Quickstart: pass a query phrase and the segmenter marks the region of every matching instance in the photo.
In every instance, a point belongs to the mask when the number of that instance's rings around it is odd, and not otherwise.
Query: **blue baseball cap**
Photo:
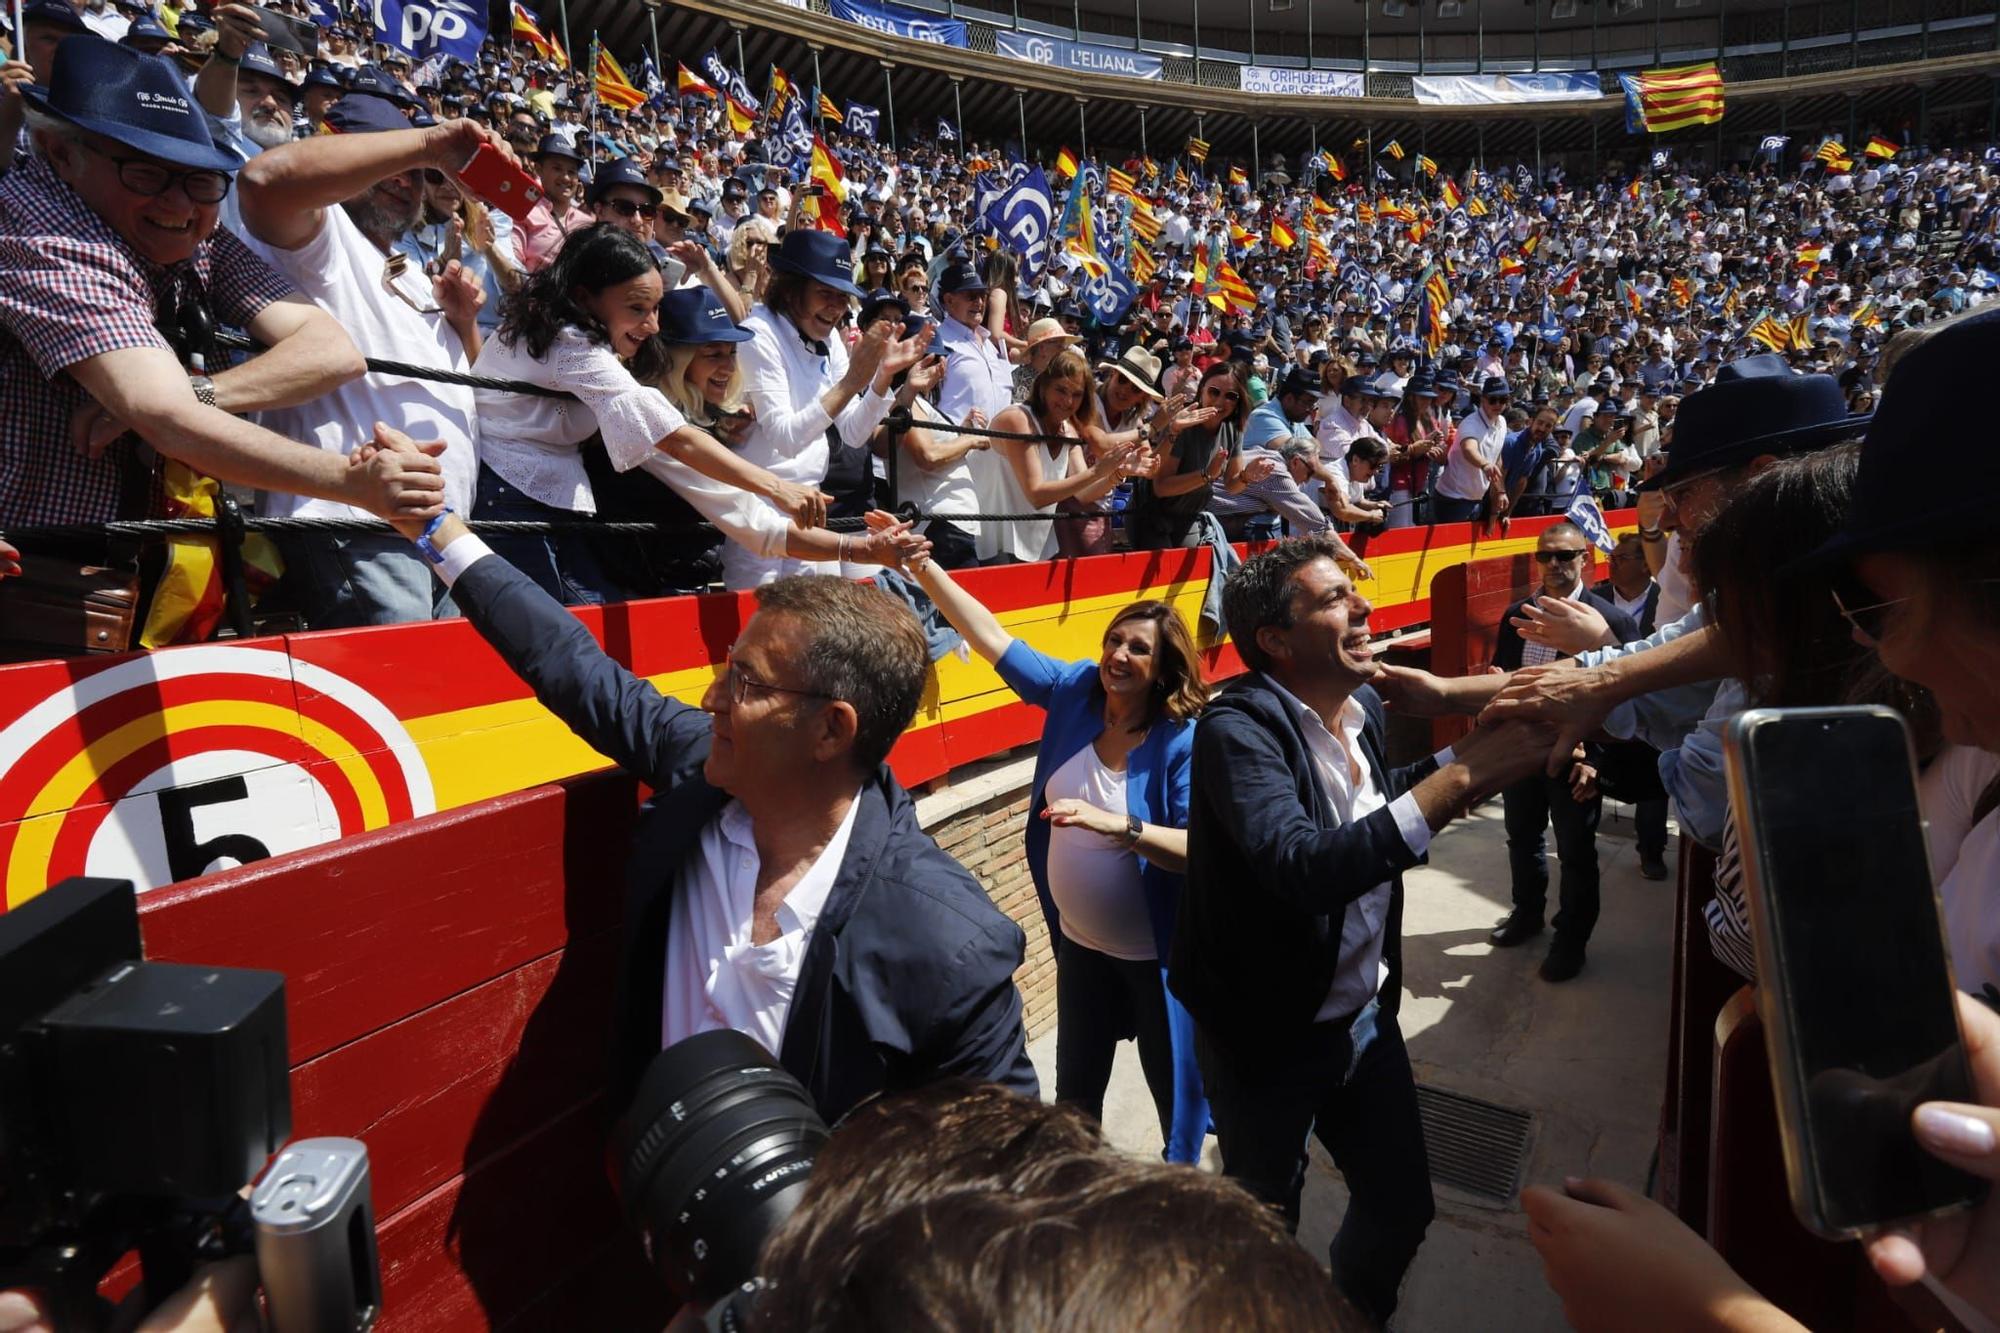
[[[74,8],[63,0],[33,0],[22,8],[22,22],[24,27],[38,22],[62,28],[77,34],[95,36],[94,31],[87,26]]]
[[[370,92],[349,91],[327,109],[324,119],[326,126],[335,132],[344,133],[388,132],[413,128],[411,122],[401,107],[392,100]]]
[[[642,190],[648,197],[650,202],[656,205],[663,199],[662,192],[649,181],[643,168],[631,158],[618,158],[599,167],[585,196],[585,203],[594,207],[611,188],[625,186]]]
[[[750,340],[754,335],[734,322],[718,298],[704,286],[697,285],[667,293],[658,307],[660,328],[658,336],[663,343],[678,345],[721,342],[738,343]]]

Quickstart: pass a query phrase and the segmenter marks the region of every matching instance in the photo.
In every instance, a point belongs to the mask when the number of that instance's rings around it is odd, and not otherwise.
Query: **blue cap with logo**
[[[236,154],[215,146],[204,115],[180,72],[169,61],[90,35],[69,36],[59,45],[47,90],[27,86],[20,94],[29,106],[165,162],[189,168],[233,173],[243,164]]]

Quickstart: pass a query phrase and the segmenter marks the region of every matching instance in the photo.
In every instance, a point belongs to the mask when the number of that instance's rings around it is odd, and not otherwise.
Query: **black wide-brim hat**
[[[1964,435],[1965,418],[1951,406],[1963,402],[1964,386],[1989,373],[2000,356],[2000,309],[1990,308],[1947,323],[1901,358],[1881,393],[1880,404],[1863,437],[1852,507],[1844,528],[1796,564],[1800,568],[1844,561],[1873,552],[1924,549],[1967,540],[1968,534],[1990,533],[1991,516],[2000,497],[2000,443],[1976,431],[1967,446],[1952,451],[1948,487],[1936,488],[1911,482],[1936,463],[1938,440]]]
[[[185,79],[170,61],[89,34],[67,37],[58,47],[47,90],[29,86],[20,93],[28,106],[133,149],[159,161],[186,168],[234,173],[242,166],[242,158],[213,144],[205,116]]]
[[[1812,451],[1860,434],[1871,418],[1849,413],[1846,397],[1833,375],[1796,373],[1776,354],[1759,354],[1727,363],[1712,383],[1684,398],[1677,414],[1668,466],[1637,489],[1658,490],[1718,469],[1743,465],[1763,455],[1781,456]]]

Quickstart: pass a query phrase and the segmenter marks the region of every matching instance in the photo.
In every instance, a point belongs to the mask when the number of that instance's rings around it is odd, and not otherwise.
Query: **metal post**
[[[1135,51],[1141,49],[1142,41],[1142,27],[1143,5],[1142,0],[1134,0],[1134,18],[1135,22],[1133,44]]]
[[[563,47],[565,52],[574,52],[569,24],[566,0],[559,0],[559,13],[562,30]]]
[[[1655,3],[1655,59],[1654,63],[1657,68],[1662,62],[1662,20],[1664,4]]]
[[[1252,119],[1251,124],[1253,135],[1253,169],[1251,175],[1252,190],[1254,190],[1261,178],[1261,157],[1259,127],[1256,119]]]
[[[1367,91],[1366,80],[1371,61],[1371,23],[1372,5],[1368,0],[1364,0],[1363,9],[1364,81],[1364,95]]]
[[[1425,10],[1423,5],[1419,2],[1418,11],[1419,44],[1417,54],[1417,72],[1420,76],[1425,70],[1426,39],[1425,28]]]
[[[881,61],[884,70],[886,107],[889,124],[889,145],[893,151],[898,142],[893,98],[892,62]]]
[[[1079,153],[1079,163],[1089,160],[1089,150],[1087,132],[1087,123],[1086,100],[1079,96],[1075,98],[1078,106],[1080,142]]]
[[[962,148],[966,141],[963,123],[962,100],[962,76],[952,74],[951,79],[953,88],[954,108],[954,127],[959,137],[959,143]]]
[[[1533,67],[1539,73],[1541,66],[1541,7],[1538,3],[1530,6],[1533,13],[1534,28],[1533,33]],[[1537,128],[1539,133],[1539,122]]]
[[[1591,68],[1596,69],[1598,65],[1599,35],[1599,28],[1601,5],[1593,3],[1592,7],[1591,42]]]
[[[1138,110],[1141,141],[1141,158],[1150,158],[1148,143],[1146,115],[1145,106],[1140,106]]]
[[[1017,113],[1019,120],[1020,147],[1023,160],[1028,156],[1028,138],[1026,130],[1024,100],[1024,90],[1016,88],[1017,104]]]
[[[1788,4],[1781,11],[1781,60],[1780,77],[1789,76],[1789,16],[1790,8]]]
[[[1542,132],[1542,124],[1538,117],[1534,123],[1535,136],[1534,140],[1536,161],[1536,180],[1539,187],[1543,179]]]
[[[1073,0],[1073,23],[1075,39],[1080,41],[1082,36],[1080,10],[1080,0]]]
[[[1850,68],[1859,68],[1858,49],[1860,9],[1860,0],[1852,0],[1850,26]]]
[[[814,75],[813,75],[815,87],[823,91],[824,87],[821,76],[820,55],[822,48],[815,44],[811,49]]]
[[[1928,144],[1928,85],[1921,85],[1919,89],[1918,121],[1917,123],[1919,144]]]
[[[1307,67],[1310,71],[1314,66],[1314,51],[1312,21],[1312,0],[1306,0],[1306,23]]]
[[[1483,42],[1484,30],[1484,18],[1483,4],[1475,7],[1477,22],[1475,55],[1476,71],[1484,73],[1484,46]]]
[[[1591,120],[1591,173],[1593,180],[1600,174],[1599,163],[1599,127],[1597,117],[1593,116]]]
[[[734,24],[738,59],[738,71],[747,84],[747,61],[744,44],[744,24]]]
[[[660,69],[663,64],[660,48],[657,24],[658,0],[646,5],[648,14],[651,37],[652,52],[655,68]]]
[[[1248,0],[1248,28],[1249,62],[1253,66],[1256,62],[1256,49],[1255,40],[1256,36],[1255,23],[1257,0]]]
[[[1201,84],[1200,68],[1201,62],[1200,7],[1200,0],[1193,0],[1192,12],[1193,32],[1193,82],[1198,88]]]

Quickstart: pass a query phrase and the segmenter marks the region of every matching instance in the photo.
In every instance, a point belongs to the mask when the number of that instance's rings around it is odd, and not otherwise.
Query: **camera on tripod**
[[[283,1146],[292,1129],[282,975],[274,972],[147,961],[143,959],[135,894],[129,882],[77,877],[0,916],[0,1288],[34,1288],[44,1293],[58,1329],[97,1329],[109,1313],[96,1288],[109,1269],[134,1248],[139,1252],[149,1306],[181,1287],[200,1263],[254,1250],[276,1333],[326,1333],[371,1327],[381,1296],[365,1147],[347,1138],[310,1140],[287,1147],[247,1204],[238,1193]]]

